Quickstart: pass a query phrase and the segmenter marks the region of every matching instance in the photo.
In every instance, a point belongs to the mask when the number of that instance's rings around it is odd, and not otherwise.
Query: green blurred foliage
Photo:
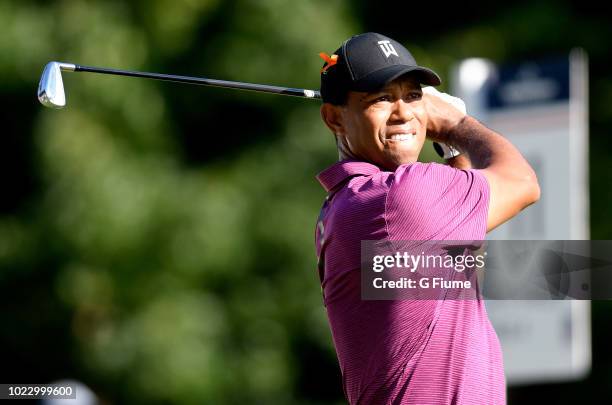
[[[317,103],[299,102],[286,107],[273,141],[237,150],[231,157],[210,163],[183,161],[172,113],[162,90],[170,85],[151,81],[88,75],[64,74],[68,105],[62,112],[36,108],[28,120],[29,152],[37,187],[0,220],[0,281],[5,289],[19,278],[21,291],[42,281],[54,308],[63,310],[58,320],[42,307],[34,324],[41,345],[36,346],[28,335],[18,347],[35,351],[13,356],[15,371],[35,364],[47,348],[54,347],[71,359],[55,366],[47,365],[43,378],[72,376],[83,380],[110,402],[242,403],[246,401],[285,403],[299,402],[298,343],[304,339],[326,354],[332,375],[338,375],[319,291],[312,236],[323,193],[312,176],[335,157],[332,138],[320,123]],[[322,2],[295,4],[279,1],[157,1],[145,2],[63,1],[51,4],[11,2],[0,5],[0,22],[8,29],[1,46],[3,54],[12,56],[1,63],[2,85],[32,94],[41,68],[48,60],[66,60],[92,65],[164,71],[164,60],[189,57],[182,70],[225,79],[315,87],[321,62],[316,54],[354,31],[344,2]],[[5,299],[16,336],[33,332],[20,329],[21,317],[29,317],[23,294],[8,294]],[[202,146],[223,142],[225,122],[199,121]],[[229,94],[272,109],[287,102],[277,97],[233,92]],[[219,101],[219,94],[199,87],[197,96],[204,107]],[[67,329],[59,341],[44,341],[47,327]],[[211,24],[238,28],[201,34]],[[321,24],[315,35],[303,36],[303,29]],[[242,136],[249,137],[249,122],[242,122]]]
[[[43,65],[51,60],[317,89],[320,51],[331,52],[346,38],[365,29],[380,31],[406,43],[421,63],[444,73],[458,57],[482,56],[504,61],[583,46],[598,62],[607,51],[595,30],[610,32],[606,21],[588,15],[575,19],[566,3],[520,3],[497,12],[481,11],[485,18],[433,29],[424,21],[401,24],[402,16],[375,2],[250,0],[51,1],[1,1],[0,74],[2,117],[6,125],[2,154],[5,198],[0,207],[0,314],[5,382],[36,382],[71,377],[84,381],[109,403],[342,403],[341,380],[319,290],[313,239],[315,222],[324,194],[313,175],[337,159],[333,139],[319,119],[318,103],[275,96],[90,74],[64,74],[68,105],[62,112],[39,107],[34,94]],[[611,238],[610,202],[610,138],[604,130],[612,119],[610,74],[593,76],[592,130],[591,169],[599,180],[592,183],[593,238]],[[545,36],[531,26],[557,34]]]

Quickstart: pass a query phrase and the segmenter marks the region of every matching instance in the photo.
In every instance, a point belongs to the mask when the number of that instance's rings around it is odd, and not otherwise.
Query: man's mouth
[[[404,141],[412,139],[415,135],[416,134],[396,134],[398,135],[393,135],[387,139],[397,141]]]
[[[386,136],[385,141],[399,142],[412,141],[416,139],[416,133],[417,132],[414,131],[410,132],[393,134]]]

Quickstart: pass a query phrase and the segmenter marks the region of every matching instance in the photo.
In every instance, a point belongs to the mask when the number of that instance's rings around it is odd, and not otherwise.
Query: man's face
[[[379,91],[371,93],[357,92],[349,92],[346,106],[341,106],[339,120],[342,126],[338,137],[339,146],[347,157],[365,160],[373,163],[388,170],[394,170],[400,165],[416,161],[425,141],[427,124],[427,116],[422,97],[422,91],[419,83],[414,78],[403,76],[391,82]]]

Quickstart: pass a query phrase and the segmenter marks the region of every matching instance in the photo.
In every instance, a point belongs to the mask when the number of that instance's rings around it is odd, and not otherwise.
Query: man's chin
[[[417,161],[418,156],[388,156],[384,163],[384,168],[391,171],[395,171],[398,167],[402,165],[411,164]]]

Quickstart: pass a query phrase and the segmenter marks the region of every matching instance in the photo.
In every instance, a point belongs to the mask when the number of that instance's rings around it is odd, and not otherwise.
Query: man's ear
[[[323,103],[320,110],[321,115],[322,119],[329,129],[336,135],[341,135],[345,133],[342,112],[342,107],[338,106],[328,103]]]

